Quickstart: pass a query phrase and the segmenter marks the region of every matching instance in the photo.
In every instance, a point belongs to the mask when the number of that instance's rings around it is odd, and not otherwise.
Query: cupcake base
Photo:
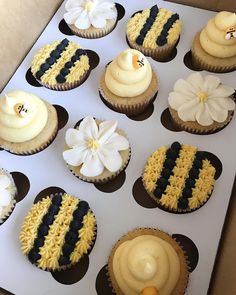
[[[212,56],[205,51],[201,46],[200,41],[200,32],[198,32],[195,37],[191,48],[193,66],[197,69],[210,71],[211,72],[220,73],[224,73],[232,71],[236,69],[236,55],[232,57],[228,58],[220,58]]]
[[[176,285],[174,290],[172,291],[171,295],[177,295],[184,294],[188,283],[188,275],[189,277],[187,259],[183,250],[177,242],[170,236],[168,234],[157,229],[149,228],[139,228],[129,232],[120,239],[115,245],[112,250],[108,260],[108,273],[112,286],[114,290],[117,295],[124,295],[124,294],[117,284],[113,271],[113,258],[117,248],[124,242],[132,239],[142,235],[152,235],[160,238],[164,240],[170,244],[175,250],[179,258],[180,264],[180,274],[179,279]]]
[[[135,116],[142,113],[154,100],[155,99],[155,95],[158,90],[158,82],[156,73],[152,70],[152,79],[148,88],[145,92],[137,96],[133,97],[121,97],[114,94],[107,88],[105,81],[105,71],[103,74],[101,78],[99,91],[104,100],[105,104],[109,107],[115,111],[126,114],[126,115],[131,116]]]
[[[44,102],[48,111],[48,119],[46,125],[41,133],[39,134],[31,140],[26,141],[21,143],[15,143],[4,140],[0,138],[0,147],[9,152],[20,155],[28,155],[36,153],[46,148],[54,139],[55,138],[58,131],[58,121],[56,109],[50,104],[45,101]]]
[[[212,124],[208,126],[203,126],[194,121],[190,121],[186,122],[182,121],[179,117],[177,111],[169,107],[169,110],[172,118],[177,127],[188,132],[195,134],[211,134],[221,130],[222,129],[227,125],[229,124],[229,123],[232,119],[234,112],[229,110],[227,119],[223,122],[221,123],[214,121],[213,124]]]

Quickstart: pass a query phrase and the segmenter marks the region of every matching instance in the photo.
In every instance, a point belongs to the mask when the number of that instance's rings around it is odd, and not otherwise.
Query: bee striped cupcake
[[[93,245],[96,233],[96,222],[95,217],[87,202],[78,199],[68,194],[65,193],[48,196],[35,204],[33,206],[25,218],[21,229],[20,238],[22,252],[26,255],[31,263],[44,270],[53,271],[67,268],[78,262],[89,250]]]
[[[160,207],[171,212],[182,213],[193,211],[202,206],[209,198],[213,190],[216,169],[206,157],[205,152],[197,151],[196,147],[175,142],[169,147],[163,146],[158,149],[148,159],[144,169],[142,178],[144,186],[150,197],[156,201],[159,207]]]
[[[127,38],[130,46],[140,51],[144,54],[152,57],[157,60],[164,61],[169,58],[179,38],[181,30],[181,23],[179,19],[179,15],[168,10],[164,8],[160,8],[156,5],[151,8],[136,13],[132,16],[127,25]]]
[[[83,83],[87,77],[90,69],[89,58],[85,50],[81,48],[79,44],[70,41],[66,39],[61,41],[56,41],[50,44],[45,45],[34,57],[32,61],[31,67],[31,71],[36,80],[42,85],[48,88],[56,90],[68,90],[76,87]]]

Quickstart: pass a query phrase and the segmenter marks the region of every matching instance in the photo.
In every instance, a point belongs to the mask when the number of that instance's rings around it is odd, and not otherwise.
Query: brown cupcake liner
[[[221,130],[229,124],[233,117],[234,112],[229,110],[227,119],[223,122],[221,123],[214,121],[213,124],[212,124],[208,126],[203,126],[194,121],[193,123],[192,121],[186,122],[182,121],[179,117],[177,111],[169,107],[169,110],[172,118],[177,127],[188,132],[195,134],[204,135],[211,134],[217,132]]]
[[[133,116],[138,115],[144,111],[155,99],[155,94],[157,93],[158,89],[158,79],[156,74],[154,70],[152,70],[152,79],[148,88],[145,92],[137,96],[133,97],[123,98],[116,95],[111,92],[107,87],[105,83],[105,72],[103,73],[101,78],[100,83],[99,91],[102,97],[105,104],[112,109],[118,112],[123,113],[129,116]]]
[[[112,287],[114,291],[117,295],[125,295],[120,288],[115,278],[113,271],[113,259],[115,252],[120,245],[124,242],[135,238],[142,235],[152,235],[160,238],[164,240],[170,244],[174,249],[179,257],[180,265],[180,276],[175,288],[170,295],[179,295],[184,294],[188,284],[189,276],[189,262],[188,257],[186,253],[178,242],[168,234],[158,229],[154,228],[137,228],[130,231],[119,239],[113,247],[109,256],[108,261],[107,272],[107,276]]]

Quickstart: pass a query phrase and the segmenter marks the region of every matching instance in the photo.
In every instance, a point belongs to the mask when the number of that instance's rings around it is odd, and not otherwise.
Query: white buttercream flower
[[[104,28],[106,25],[106,20],[113,19],[117,17],[117,11],[114,3],[104,0],[68,0],[65,5],[66,12],[64,16],[65,21],[69,24],[73,24],[79,29],[88,29],[91,25],[96,28]]]
[[[11,194],[8,189],[8,188],[11,184],[11,181],[8,176],[4,175],[0,175],[0,214],[1,214],[4,208],[4,207],[8,206],[11,202],[12,198]]]
[[[63,158],[69,165],[76,166],[81,166],[80,173],[88,177],[94,177],[99,175],[103,172],[104,168],[108,169],[111,172],[116,172],[122,167],[122,158],[119,152],[120,151],[129,149],[129,142],[125,137],[120,135],[115,131],[117,127],[117,122],[107,121],[101,122],[98,126],[93,117],[89,116],[84,119],[80,124],[78,129],[71,128],[66,131],[66,143],[70,149],[63,152]]]
[[[172,109],[176,110],[180,119],[185,122],[188,121],[196,121],[203,126],[209,126],[215,121],[220,123],[225,121],[228,116],[228,111],[233,111],[235,108],[235,102],[230,97],[235,91],[233,88],[222,84],[219,78],[215,76],[208,75],[204,77],[199,73],[193,73],[186,80],[182,79],[177,80],[174,86],[174,91],[170,93],[168,98],[169,104]]]

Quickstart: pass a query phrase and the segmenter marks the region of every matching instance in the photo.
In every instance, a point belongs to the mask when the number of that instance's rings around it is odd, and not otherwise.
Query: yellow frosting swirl
[[[229,29],[231,29],[234,33],[236,30],[236,14],[227,11],[223,11],[215,15],[215,17],[209,20],[207,26],[201,31],[200,36],[200,43],[203,49],[209,54],[215,57],[222,58],[226,58],[231,57],[236,55],[236,37],[229,37],[228,40],[226,36]]]
[[[37,136],[43,129],[47,123],[48,115],[47,107],[41,99],[35,95],[22,91],[17,90],[4,95],[0,100],[0,137],[7,141],[21,143],[30,140]]]
[[[179,278],[180,272],[180,263],[179,258],[174,248],[166,241],[158,237],[150,235],[143,235],[124,242],[117,248],[113,258],[113,270],[115,278],[120,288],[125,295],[139,295],[144,288],[152,286],[157,289],[160,295],[170,295],[174,289]]]
[[[105,82],[108,89],[114,94],[121,97],[134,97],[141,94],[146,91],[150,84],[152,77],[152,70],[150,65],[148,61],[142,53],[136,50],[132,49],[127,49],[119,54],[108,66],[105,75]]]

